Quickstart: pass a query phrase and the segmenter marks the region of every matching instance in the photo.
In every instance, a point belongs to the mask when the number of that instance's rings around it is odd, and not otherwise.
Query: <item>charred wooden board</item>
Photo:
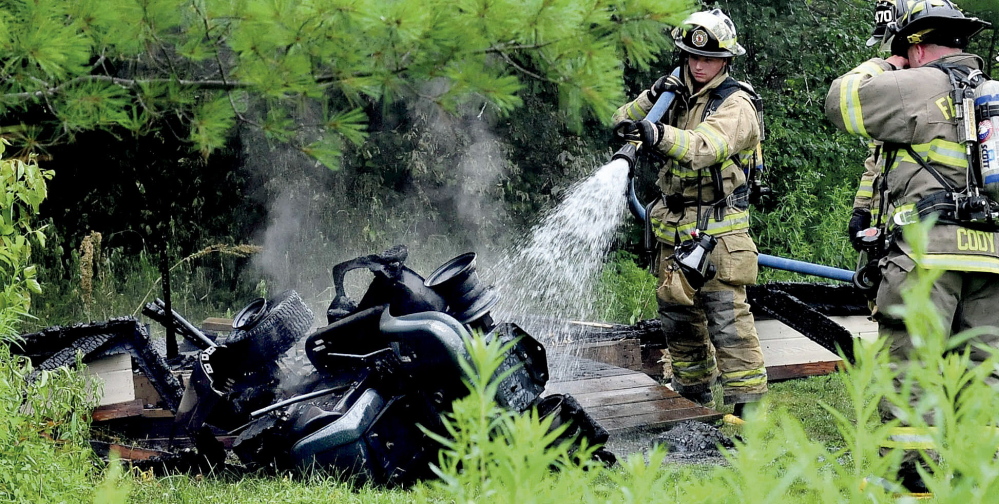
[[[853,362],[854,358],[853,347],[855,337],[853,333],[812,306],[791,294],[778,288],[748,289],[748,297],[755,314],[763,313],[785,324],[836,355],[842,355],[844,359]]]
[[[841,323],[844,317],[871,315],[866,299],[856,287],[824,284],[773,283],[747,287],[748,300],[756,320],[776,319],[833,354],[832,362],[841,354],[849,361],[853,361],[853,344],[856,334]],[[643,349],[665,348],[667,338],[658,319],[642,320],[633,325],[605,324],[582,322],[566,322],[574,341],[589,344],[635,339],[639,340]]]
[[[83,362],[89,362],[109,351],[127,351],[170,409],[175,411],[179,404],[183,389],[161,354],[154,349],[144,326],[132,317],[123,317],[101,322],[95,322],[64,327],[54,326],[32,334],[22,335],[20,343],[12,346],[12,353],[28,356],[36,366],[27,379],[34,380],[41,370],[49,370],[64,366],[75,366],[77,354],[83,354]]]

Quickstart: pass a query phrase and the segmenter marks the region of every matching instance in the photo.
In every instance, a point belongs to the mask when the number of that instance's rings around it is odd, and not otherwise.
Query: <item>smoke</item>
[[[470,251],[494,256],[490,248],[509,239],[504,235],[508,218],[497,188],[511,165],[504,153],[508,150],[492,131],[490,115],[481,105],[470,106],[453,115],[444,110],[434,101],[447,89],[442,82],[428,83],[418,96],[407,102],[405,128],[375,132],[366,146],[375,165],[386,164],[385,170],[407,170],[407,184],[387,188],[379,169],[361,166],[368,152],[344,156],[344,168],[334,173],[287,144],[267,142],[260,132],[248,128],[242,131],[244,167],[256,181],[253,192],[242,196],[256,199],[267,209],[263,227],[255,232],[253,241],[264,248],[253,260],[251,274],[263,279],[269,296],[286,289],[295,289],[316,313],[323,313],[334,295],[329,271],[333,265],[360,256],[379,253],[395,244],[405,244],[410,250],[408,266],[424,276],[452,257]],[[371,276],[367,274],[351,273],[348,277],[348,294],[358,300]],[[315,121],[319,109],[303,110],[297,121]],[[413,146],[408,150],[390,151],[400,144]],[[385,159],[398,159],[398,166],[387,165]]]
[[[298,237],[303,236],[303,216],[306,212],[306,202],[296,196],[300,195],[300,191],[294,191],[291,186],[282,188],[270,206],[268,212],[268,224],[261,234],[260,241],[263,250],[254,258],[254,263],[264,272],[267,277],[273,278],[277,290],[283,290],[295,287],[292,281],[296,276],[293,271],[292,256],[290,246],[296,242]]]

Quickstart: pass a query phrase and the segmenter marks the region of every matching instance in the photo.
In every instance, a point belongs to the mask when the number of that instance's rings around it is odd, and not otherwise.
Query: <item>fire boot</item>
[[[698,393],[682,392],[679,395],[701,406],[712,409],[716,406],[712,391],[709,389]]]

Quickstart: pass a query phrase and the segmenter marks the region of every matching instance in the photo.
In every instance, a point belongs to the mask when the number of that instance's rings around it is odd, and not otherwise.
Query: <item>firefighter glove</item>
[[[667,75],[665,76],[661,76],[651,87],[648,92],[648,98],[653,102],[657,101],[662,94],[667,92],[680,93],[686,90],[686,88],[680,79],[681,78],[671,75]]]
[[[868,209],[860,208],[854,208],[848,227],[849,238],[854,249],[860,251],[863,243],[863,239],[860,233],[864,230],[870,227],[871,221],[871,213]]]
[[[654,146],[659,144],[663,137],[664,133],[664,126],[647,120],[639,121],[624,121],[615,128],[615,134],[626,141],[631,142],[641,141],[644,146]]]

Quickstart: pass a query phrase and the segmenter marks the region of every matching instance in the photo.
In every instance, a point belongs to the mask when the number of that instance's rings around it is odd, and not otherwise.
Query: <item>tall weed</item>
[[[37,379],[29,383],[26,379],[32,368],[26,358],[11,355],[9,346],[0,343],[0,501],[15,502],[79,502],[86,500],[92,489],[92,453],[89,446],[90,412],[96,405],[85,379],[75,371],[65,368],[41,372]]]
[[[520,504],[526,502],[550,501],[570,490],[567,484],[588,486],[598,472],[590,459],[592,448],[584,447],[577,451],[571,450],[571,442],[554,443],[567,426],[551,429],[552,418],[541,419],[536,411],[521,415],[498,407],[494,400],[499,383],[509,372],[496,374],[513,342],[503,346],[497,339],[487,341],[481,337],[474,337],[467,346],[471,359],[463,364],[470,395],[454,402],[452,412],[446,415],[445,424],[447,436],[427,432],[442,445],[434,471],[440,478],[437,487],[454,496],[456,502],[472,502],[483,500],[499,503]],[[551,470],[556,467],[560,469],[558,477]]]

